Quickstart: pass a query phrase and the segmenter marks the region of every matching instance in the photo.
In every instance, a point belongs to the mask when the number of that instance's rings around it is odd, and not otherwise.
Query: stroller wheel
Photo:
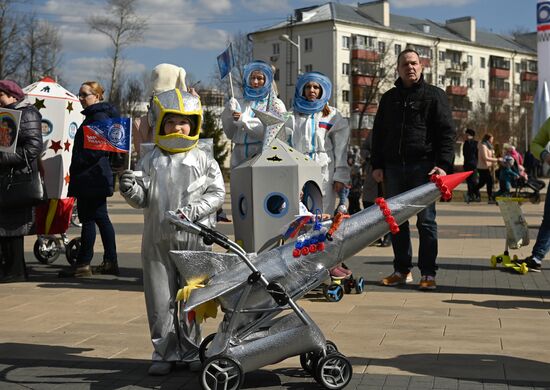
[[[203,341],[201,343],[199,347],[199,358],[202,364],[203,363],[204,363],[206,359],[206,355],[205,355],[209,345],[215,337],[217,333],[213,333],[205,337]]]
[[[357,294],[360,294],[364,292],[365,281],[363,277],[359,277],[357,280],[357,282],[355,288]]]
[[[75,238],[70,241],[67,245],[66,249],[66,253],[67,261],[68,261],[70,265],[74,265],[76,262],[81,243],[81,239],[79,238]]]
[[[43,264],[51,264],[58,258],[61,251],[61,243],[59,239],[51,237],[45,238],[39,238],[34,243],[33,251],[36,258]]]
[[[326,340],[326,354],[337,353],[338,351],[338,349],[335,343],[329,340]]]
[[[344,290],[344,291],[346,294],[350,294],[352,290],[355,286],[355,279],[351,278],[347,278],[349,279],[345,279],[343,284]]]
[[[201,387],[205,390],[238,390],[242,385],[244,381],[244,374],[240,365],[237,361],[227,356],[217,355],[206,360],[203,367],[200,378]]]
[[[309,374],[313,376],[315,372],[316,364],[319,355],[317,353],[313,352],[307,352],[305,353],[300,355],[300,363],[302,368]]]
[[[353,373],[352,366],[348,359],[343,355],[339,353],[333,353],[319,359],[317,365],[315,378],[319,384],[328,389],[343,389],[350,382]]]
[[[341,300],[343,298],[344,294],[344,290],[342,286],[338,284],[332,284],[323,288],[323,293],[327,301],[332,302],[337,302]]]

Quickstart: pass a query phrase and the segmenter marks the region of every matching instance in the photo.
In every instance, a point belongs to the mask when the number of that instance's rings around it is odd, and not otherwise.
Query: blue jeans
[[[416,224],[419,235],[419,243],[418,266],[423,276],[435,276],[437,268],[436,264],[436,260],[438,252],[438,238],[437,231],[435,201],[417,214],[417,220]],[[409,163],[402,165],[390,165],[385,168],[384,172],[384,176],[387,198],[392,197],[422,185],[429,182],[429,177],[428,172],[434,167],[433,163],[427,162],[420,162],[416,163]],[[407,221],[400,225],[400,232],[392,236],[392,244],[394,255],[394,270],[403,274],[408,273],[412,267],[412,245],[410,235],[409,222]]]
[[[96,223],[99,229],[104,249],[104,261],[109,262],[117,262],[117,257],[115,237],[115,231],[108,215],[106,198],[83,198],[79,197],[77,200],[77,208],[79,219],[82,224],[80,249],[77,257],[76,264],[78,266],[86,265],[91,263],[93,256],[93,250],[96,238]]]
[[[544,209],[541,226],[540,226],[535,244],[532,250],[532,256],[542,261],[550,249],[550,192],[546,197],[544,205]]]

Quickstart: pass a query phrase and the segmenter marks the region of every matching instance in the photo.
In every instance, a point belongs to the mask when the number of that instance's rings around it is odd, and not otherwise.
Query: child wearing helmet
[[[198,140],[202,119],[202,109],[199,97],[177,89],[173,89],[154,96],[150,114],[154,131],[155,147],[143,156],[137,164],[138,174],[129,170],[123,173],[120,180],[120,193],[133,208],[144,208],[144,229],[142,239],[142,258],[144,291],[152,344],[154,348],[149,375],[166,375],[171,372],[177,362],[188,362],[191,369],[200,367],[198,360],[198,348],[201,341],[200,324],[190,316],[178,316],[177,292],[184,284],[184,275],[180,275],[169,255],[169,250],[211,250],[210,246],[205,245],[199,236],[175,230],[165,218],[166,211],[175,211],[184,215],[189,219],[211,227],[215,226],[217,209],[222,206],[226,194],[221,171],[208,146]]]
[[[495,193],[495,197],[498,196],[506,196],[510,195],[511,190],[513,182],[517,180],[520,176],[514,169],[515,159],[510,155],[505,155],[501,164],[501,167],[499,171],[499,181],[500,189]]]

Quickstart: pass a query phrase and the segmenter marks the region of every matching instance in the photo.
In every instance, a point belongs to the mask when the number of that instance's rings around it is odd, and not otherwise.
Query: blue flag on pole
[[[120,153],[128,153],[130,148],[131,118],[112,118],[107,120],[93,122],[83,127],[84,133],[84,149],[102,150]]]
[[[225,78],[229,74],[231,70],[235,65],[232,49],[232,44],[230,43],[226,50],[219,55],[218,54],[217,60],[221,79]]]

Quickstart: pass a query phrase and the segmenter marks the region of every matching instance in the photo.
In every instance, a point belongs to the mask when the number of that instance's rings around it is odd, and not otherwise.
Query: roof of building
[[[385,26],[355,6],[331,2],[323,4],[295,10],[296,18],[293,25],[307,24],[332,20],[346,23],[359,24],[380,29],[387,29],[396,32],[420,34],[435,39],[439,38],[468,44],[520,52],[528,54],[536,54],[536,43],[532,44],[531,34],[524,34],[517,38],[484,31],[477,29],[475,43],[448,28],[444,23],[440,23],[427,19],[421,19],[394,14],[390,14],[390,27]],[[274,29],[286,27],[290,22],[286,21],[258,31],[268,31]]]

